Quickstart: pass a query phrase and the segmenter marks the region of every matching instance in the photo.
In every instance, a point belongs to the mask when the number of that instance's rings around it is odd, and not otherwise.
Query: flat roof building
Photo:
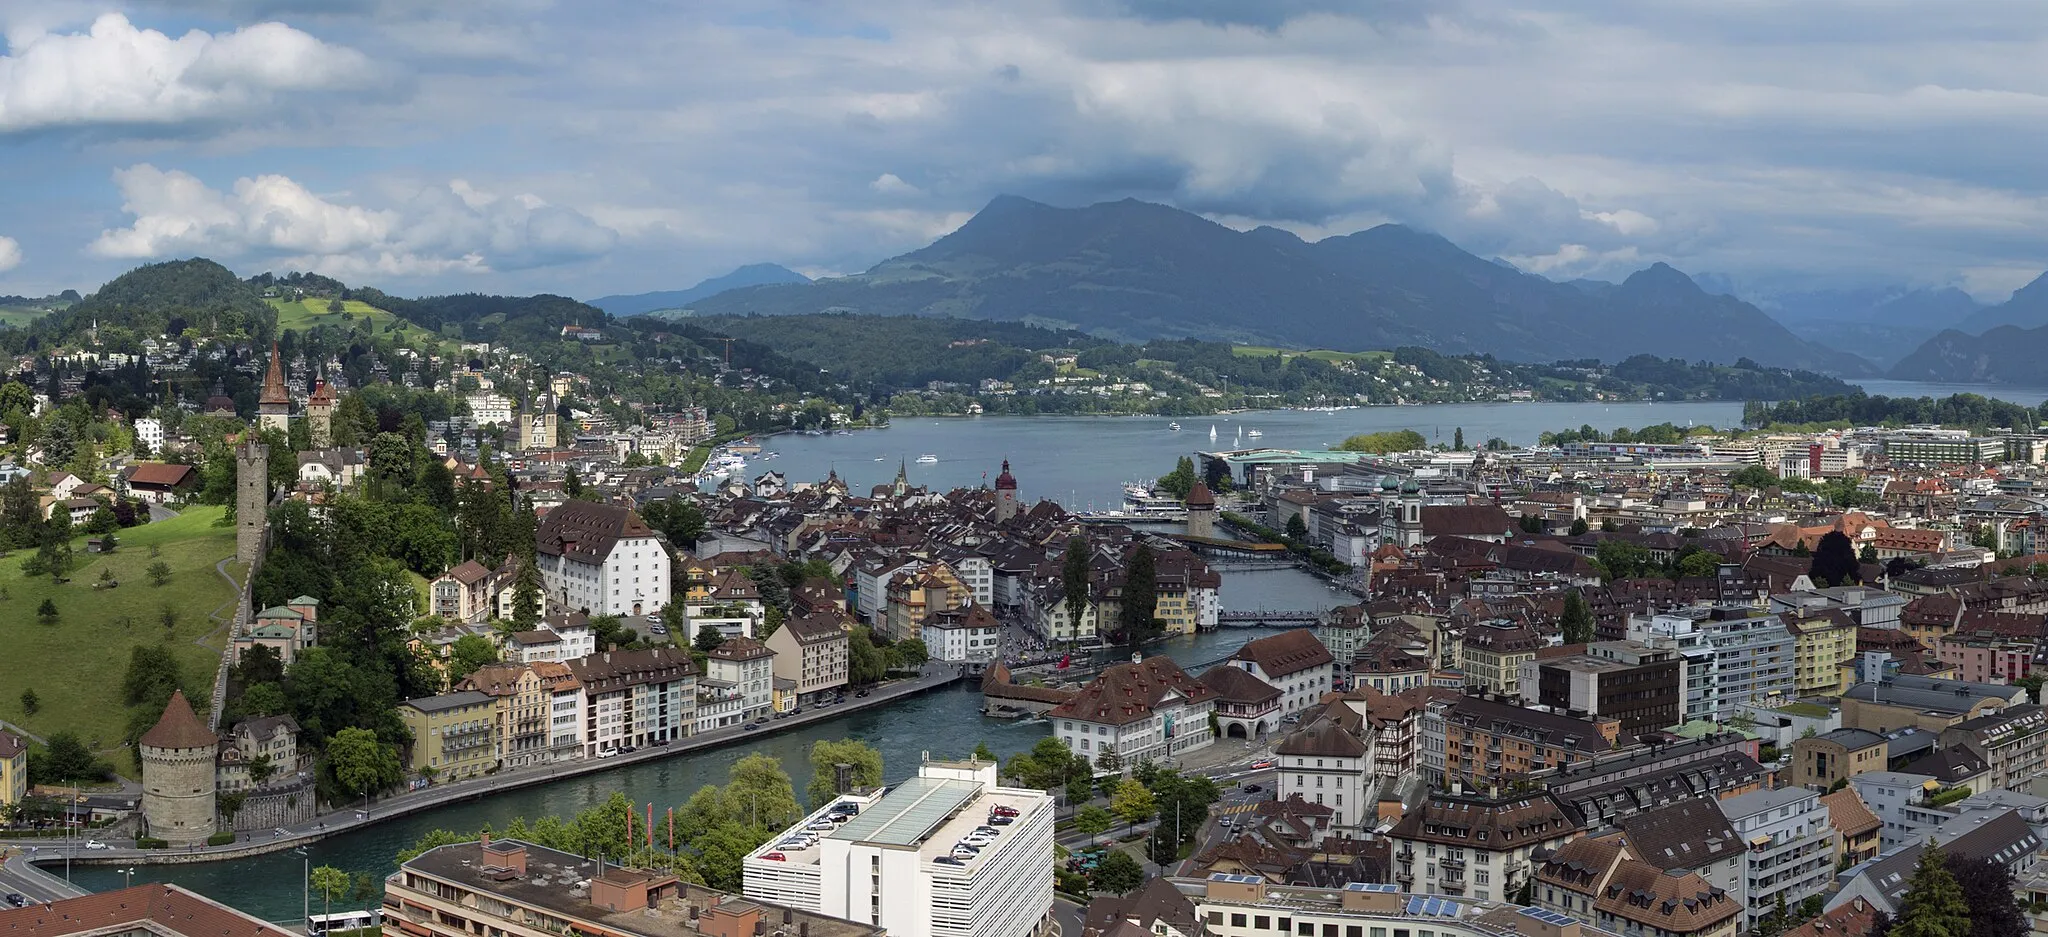
[[[1045,926],[1053,904],[1053,800],[1042,791],[1000,787],[996,763],[926,761],[916,775],[885,791],[841,795],[747,856],[743,863],[746,896],[879,927],[893,937],[1027,937]],[[962,842],[979,843],[971,853],[961,847]],[[843,803],[858,812],[845,819]]]

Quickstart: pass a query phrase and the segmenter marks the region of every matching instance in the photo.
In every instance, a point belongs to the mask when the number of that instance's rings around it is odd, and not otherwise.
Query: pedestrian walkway
[[[1230,815],[1247,813],[1256,811],[1260,805],[1258,801],[1229,805],[1215,811],[1220,815]]]

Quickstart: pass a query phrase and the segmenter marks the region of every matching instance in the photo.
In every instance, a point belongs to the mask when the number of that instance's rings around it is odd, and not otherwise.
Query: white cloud
[[[618,235],[575,211],[551,205],[531,194],[496,196],[459,179],[422,189],[403,206],[380,209],[341,204],[319,196],[288,177],[273,175],[237,179],[228,192],[214,189],[188,173],[141,164],[114,173],[131,226],[103,231],[89,249],[100,257],[144,259],[187,253],[208,253],[225,257],[276,258],[297,267],[334,275],[371,273],[407,277],[453,272],[476,273],[541,267],[591,258],[609,252]]]
[[[0,236],[0,274],[13,269],[19,265],[22,259],[22,255],[17,241],[10,237]]]
[[[217,35],[194,29],[175,39],[154,29],[139,29],[118,12],[98,16],[87,33],[54,33],[26,29],[8,36],[9,55],[0,58],[0,132],[98,125],[161,125],[233,117],[270,104],[283,94],[363,87],[376,80],[367,58],[353,49],[332,45],[281,23],[261,23]]]
[[[868,184],[871,191],[884,195],[919,195],[923,192],[915,186],[908,183],[893,173],[883,173]]]

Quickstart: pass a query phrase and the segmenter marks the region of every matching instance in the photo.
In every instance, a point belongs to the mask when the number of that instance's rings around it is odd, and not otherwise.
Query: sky
[[[1955,286],[1997,302],[2048,265],[2048,5],[2028,2],[1466,2],[1462,0],[918,0],[5,0],[0,3],[0,295],[85,291],[142,262],[206,255],[244,274],[307,269],[400,294],[545,291],[580,297],[683,287],[749,262],[778,262],[812,275],[851,274],[951,231],[998,193],[1072,206],[1129,196],[1172,204],[1238,228],[1271,223],[1313,239],[1395,221],[1439,232],[1471,251],[1550,276],[1614,279],[1659,260],[1753,293],[1887,285]]]

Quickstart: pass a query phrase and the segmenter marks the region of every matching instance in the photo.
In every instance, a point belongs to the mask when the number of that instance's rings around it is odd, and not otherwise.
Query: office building
[[[1577,717],[1608,717],[1620,720],[1622,733],[1631,735],[1680,725],[1682,660],[1675,649],[1657,649],[1624,640],[1591,644],[1588,653],[1544,659],[1532,658],[1522,664],[1518,686],[1522,700]]]
[[[894,937],[1028,937],[1048,925],[1053,899],[1053,800],[1043,791],[1001,787],[995,763],[926,761],[915,776],[886,791],[842,794],[744,858],[745,896],[877,927]],[[831,819],[845,812],[844,803],[857,808],[857,815],[836,823]],[[981,842],[971,853],[960,846],[962,842]],[[1011,822],[991,826],[998,817]]]
[[[1793,785],[1829,790],[1836,783],[1869,771],[1884,771],[1887,767],[1888,743],[1884,736],[1866,730],[1845,728],[1795,740],[1792,745],[1793,761]]]

